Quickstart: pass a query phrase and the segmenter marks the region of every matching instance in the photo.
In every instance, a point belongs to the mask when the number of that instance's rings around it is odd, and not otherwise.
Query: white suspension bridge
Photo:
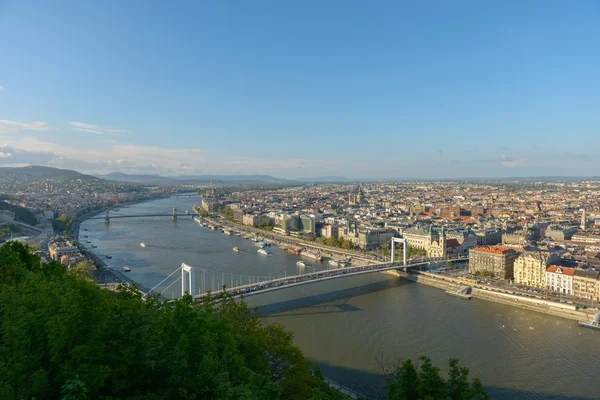
[[[433,263],[465,261],[469,258],[465,256],[459,256],[407,259],[406,244],[405,239],[393,238],[391,242],[391,261],[370,265],[362,265],[331,269],[327,268],[319,271],[312,267],[313,271],[288,277],[285,271],[282,276],[264,275],[250,275],[236,274],[190,266],[184,263],[146,293],[145,295],[161,295],[174,285],[180,281],[182,294],[187,293],[193,295],[194,299],[199,300],[208,295],[218,293],[229,293],[235,297],[243,295],[247,296],[328,280],[386,271],[419,267]],[[401,243],[403,248],[403,256],[401,261],[395,261],[395,243]],[[159,291],[154,291],[170,280],[173,280],[169,285]],[[196,286],[196,278],[199,278],[199,284]],[[181,272],[178,276],[174,274]]]

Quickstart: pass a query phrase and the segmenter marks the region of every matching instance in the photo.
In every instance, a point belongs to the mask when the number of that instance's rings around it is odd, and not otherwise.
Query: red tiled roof
[[[498,246],[480,247],[479,247],[472,249],[472,251],[483,252],[493,254],[504,254],[515,253],[517,252],[513,249],[505,246],[497,245]]]
[[[576,270],[572,268],[564,267],[553,265],[554,266],[549,266],[546,270],[547,272],[556,273],[560,269],[562,274],[565,275],[573,276],[575,271]]]

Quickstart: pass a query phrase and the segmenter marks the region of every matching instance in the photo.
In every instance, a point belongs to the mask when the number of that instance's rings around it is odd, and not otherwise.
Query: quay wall
[[[592,314],[577,310],[574,305],[554,302],[541,299],[527,297],[510,293],[497,288],[493,288],[482,285],[477,285],[473,287],[472,296],[476,298],[516,307],[572,320],[577,321],[590,319]],[[452,278],[424,272],[405,273],[401,272],[391,271],[387,273],[412,281],[445,290],[456,290],[462,286],[465,286],[465,283]]]

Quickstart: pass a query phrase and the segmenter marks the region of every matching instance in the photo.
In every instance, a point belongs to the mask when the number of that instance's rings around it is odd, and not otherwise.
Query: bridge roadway
[[[371,265],[365,265],[328,270],[275,279],[268,281],[230,288],[226,288],[225,292],[230,293],[235,297],[244,296],[246,297],[271,291],[285,289],[292,287],[345,277],[395,270],[403,268],[412,268],[429,264],[433,262],[456,261],[467,261],[469,257],[439,257],[437,258],[427,258],[411,259],[405,266],[402,261],[393,263],[386,263]],[[193,296],[196,301],[197,301],[208,295],[210,292]],[[222,289],[215,293],[222,293]]]
[[[128,215],[116,215],[110,214],[109,217],[110,219],[129,218],[153,217],[172,217],[175,215],[172,213],[158,213],[154,214],[150,214]],[[175,214],[176,218],[183,217],[191,217],[198,216],[198,214],[190,212],[191,213],[179,213]],[[107,216],[104,215],[88,218],[90,220],[105,220]]]

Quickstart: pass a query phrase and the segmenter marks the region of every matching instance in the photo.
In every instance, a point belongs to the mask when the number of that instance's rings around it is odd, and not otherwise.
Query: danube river
[[[248,297],[249,306],[257,306],[265,321],[279,323],[294,332],[296,344],[322,369],[325,375],[372,398],[380,396],[384,383],[377,360],[382,356],[389,360],[395,357],[414,358],[426,354],[438,365],[446,364],[448,358],[457,357],[480,377],[494,398],[517,399],[598,399],[600,390],[598,375],[600,368],[600,331],[579,328],[575,322],[477,299],[467,301],[447,296],[441,290],[377,273],[301,286]],[[173,221],[166,217],[113,219],[108,227],[102,220],[87,220],[81,226],[80,241],[102,257],[112,256],[105,262],[114,269],[131,268],[130,277],[145,287],[153,287],[183,263],[206,270],[204,286],[211,288],[214,270],[215,285],[245,282],[255,276],[278,276],[297,274],[297,257],[274,247],[269,256],[257,255],[257,249],[251,241],[202,228],[188,217]],[[128,215],[170,212],[174,206],[181,212],[192,209],[198,197],[161,199],[121,209],[117,214]],[[162,294],[168,297],[180,295],[180,283],[175,283]],[[326,268],[326,264],[307,261],[306,270]],[[202,273],[196,273],[196,287],[202,287]],[[240,253],[232,252],[234,246],[240,247]],[[166,287],[173,280],[167,280],[160,288]]]

